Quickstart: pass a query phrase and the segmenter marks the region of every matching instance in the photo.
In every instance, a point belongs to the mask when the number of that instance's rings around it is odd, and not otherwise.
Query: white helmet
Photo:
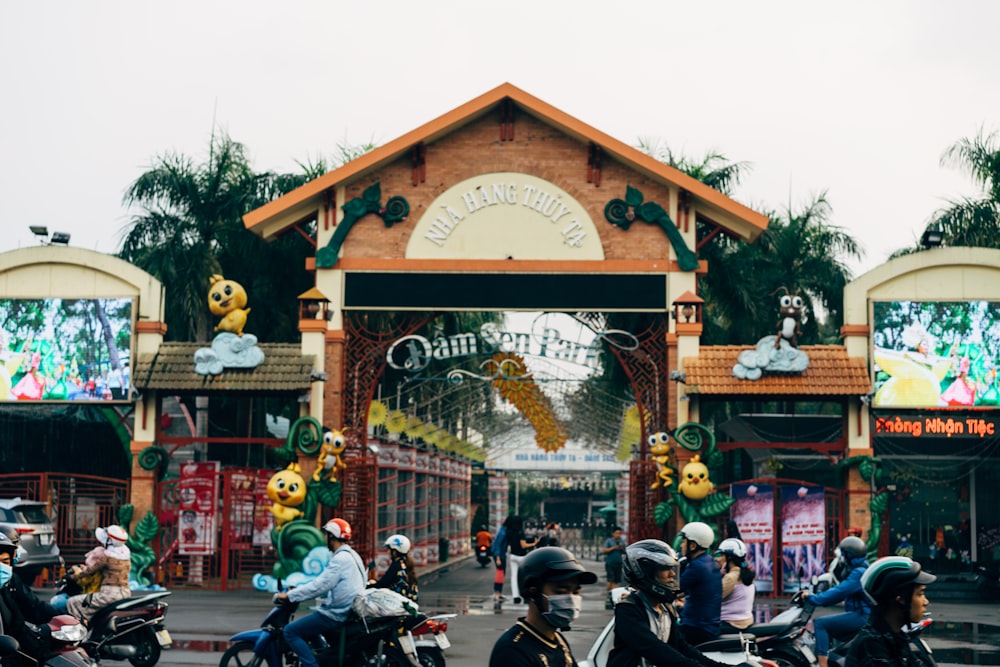
[[[128,539],[127,533],[120,525],[110,525],[106,527],[98,527],[95,531],[95,536],[99,543],[106,546],[111,542],[122,544],[126,543]]]
[[[704,549],[710,549],[714,540],[714,533],[711,527],[702,522],[691,522],[684,525],[679,533],[681,537],[685,538]]]
[[[411,543],[409,539],[403,535],[399,534],[394,534],[387,538],[384,544],[387,548],[394,550],[404,555],[408,553],[411,547]]]
[[[720,543],[718,548],[715,554],[725,554],[731,556],[737,560],[741,560],[745,559],[747,552],[746,546],[744,542],[735,538],[727,538]]]

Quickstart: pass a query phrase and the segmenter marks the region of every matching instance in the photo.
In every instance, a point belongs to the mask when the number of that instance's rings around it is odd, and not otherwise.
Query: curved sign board
[[[434,200],[416,226],[406,249],[406,259],[604,260],[604,251],[594,223],[584,207],[574,198],[556,185],[531,175],[508,172],[496,172],[470,178],[451,187]]]

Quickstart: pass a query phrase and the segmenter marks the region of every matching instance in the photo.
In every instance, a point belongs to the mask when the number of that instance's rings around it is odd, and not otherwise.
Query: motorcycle
[[[485,568],[492,562],[492,558],[489,547],[481,545],[477,547],[476,559],[481,568]]]
[[[28,660],[47,667],[93,667],[99,663],[93,659],[80,647],[80,643],[86,636],[87,632],[80,620],[70,615],[56,615],[46,623],[48,632],[41,634],[48,635],[48,650],[44,663],[22,652],[21,656]],[[19,652],[18,642],[12,637],[0,634],[0,657],[12,655]]]
[[[159,660],[162,650],[171,648],[172,642],[170,635],[164,624],[168,606],[162,599],[170,595],[170,591],[158,591],[135,597],[126,598],[100,608],[89,621],[89,634],[80,644],[90,657],[97,659],[127,660],[135,667],[153,667]],[[70,596],[79,593],[79,587],[69,580],[62,580],[57,590],[59,594]]]
[[[419,665],[414,658],[416,654],[411,631],[426,620],[425,615],[403,617],[391,616],[363,620],[354,617],[342,626],[313,639],[310,644],[321,667],[359,666],[375,667]],[[300,603],[275,600],[276,604],[265,617],[259,629],[240,632],[229,638],[233,645],[226,650],[220,660],[219,667],[279,667],[298,665],[298,659],[284,639],[283,630],[291,621]]]
[[[777,660],[763,654],[753,634],[748,631],[737,636],[722,638],[696,646],[704,655],[717,662],[732,665],[747,663],[761,667],[783,667]],[[613,617],[601,632],[589,651],[585,660],[579,662],[579,667],[607,667],[609,657],[614,644],[615,619]],[[618,604],[628,593],[627,589],[621,587],[611,590],[611,599],[613,604]]]
[[[445,667],[446,663],[443,651],[451,646],[450,641],[446,634],[448,625],[447,621],[456,617],[456,614],[442,614],[427,618],[415,626],[410,632],[412,636],[417,654],[417,659],[421,667]]]

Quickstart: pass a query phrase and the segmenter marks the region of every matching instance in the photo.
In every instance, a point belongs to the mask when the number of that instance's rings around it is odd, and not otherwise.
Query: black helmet
[[[863,540],[854,536],[849,536],[840,541],[838,547],[842,554],[852,559],[865,557],[867,553],[867,548]]]
[[[679,583],[676,577],[671,587],[656,580],[657,571],[678,567],[679,561],[673,548],[663,541],[652,539],[645,539],[627,546],[623,561],[623,573],[627,582],[635,588],[664,601],[673,601]]]
[[[866,570],[861,579],[862,588],[870,601],[877,605],[901,595],[909,596],[912,591],[912,586],[917,584],[926,585],[932,583],[936,580],[936,576],[922,571],[920,564],[908,558],[899,556],[890,556],[879,559]]]
[[[597,577],[594,573],[587,571],[571,552],[559,547],[543,547],[534,550],[527,555],[521,563],[518,569],[518,588],[526,593],[533,584],[543,584],[548,581],[563,581],[575,579],[582,584],[592,584],[597,581]]]

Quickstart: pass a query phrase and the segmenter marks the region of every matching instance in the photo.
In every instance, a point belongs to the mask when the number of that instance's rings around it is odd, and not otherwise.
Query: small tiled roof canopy
[[[299,344],[258,344],[266,357],[259,366],[253,369],[227,368],[218,376],[204,376],[195,372],[194,355],[198,349],[208,346],[204,343],[185,343],[162,343],[156,354],[145,354],[140,356],[132,372],[133,385],[140,391],[150,389],[183,393],[213,394],[220,393],[248,393],[259,394],[300,393],[309,391],[314,360],[312,356],[303,356]]]
[[[699,356],[684,358],[685,385],[687,394],[721,396],[862,396],[871,392],[872,386],[865,360],[858,357],[848,357],[845,346],[814,345],[799,348],[809,356],[809,367],[802,374],[782,373],[766,373],[756,381],[738,379],[731,373],[740,353],[754,347],[730,345],[726,346],[704,346],[699,349]]]

